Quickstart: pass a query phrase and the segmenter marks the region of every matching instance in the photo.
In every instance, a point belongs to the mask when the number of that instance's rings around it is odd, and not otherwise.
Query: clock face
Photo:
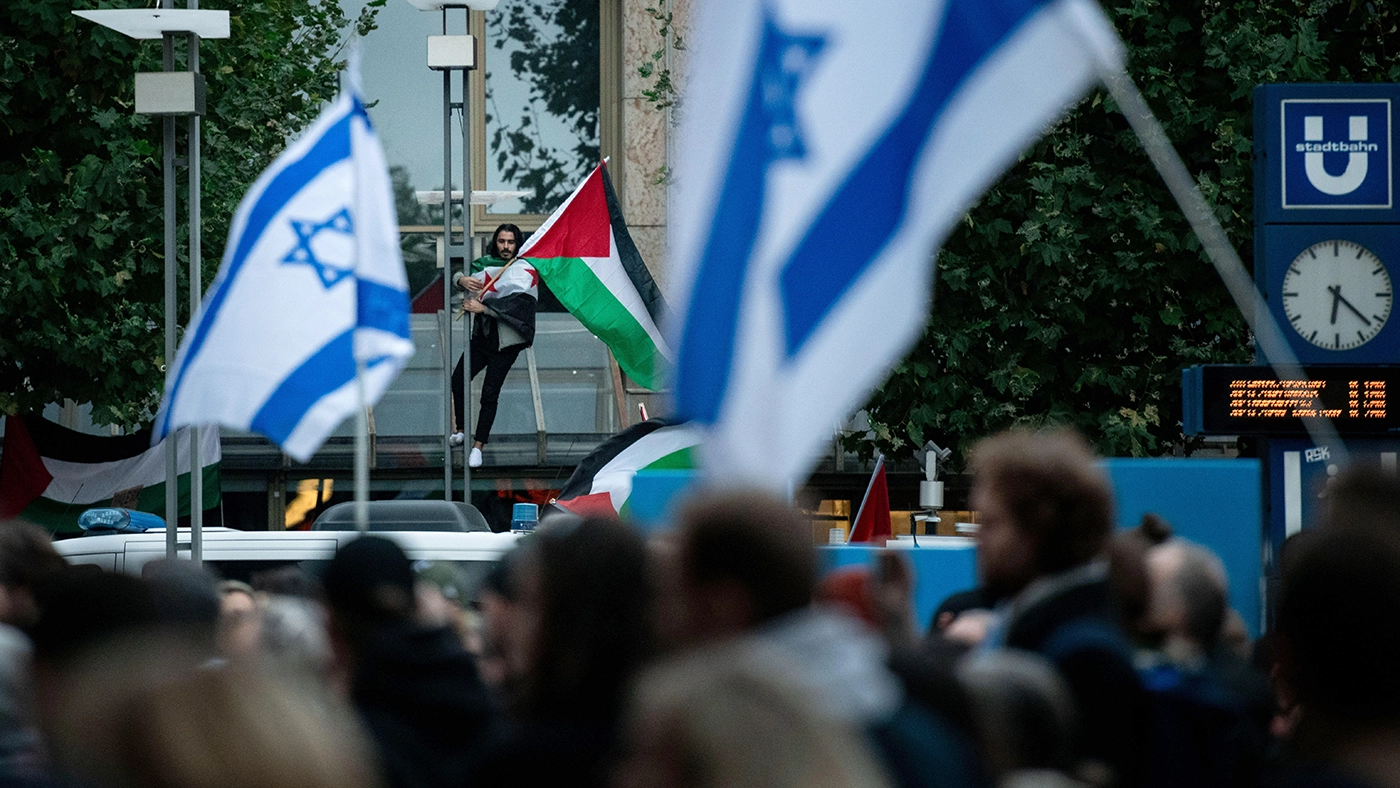
[[[1330,240],[1309,246],[1292,261],[1283,279],[1281,301],[1284,312],[1293,328],[1307,341],[1324,349],[1341,351],[1360,347],[1380,333],[1390,314],[1393,298],[1393,286],[1384,264],[1372,251],[1355,242],[1343,240]]]

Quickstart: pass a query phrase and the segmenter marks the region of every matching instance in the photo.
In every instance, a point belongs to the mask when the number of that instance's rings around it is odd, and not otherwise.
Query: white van
[[[361,536],[357,531],[243,531],[225,528],[207,528],[203,530],[202,556],[204,563],[225,579],[249,581],[253,573],[296,565],[315,575],[340,547]],[[453,564],[473,589],[500,558],[513,547],[522,534],[512,533],[429,531],[375,531],[373,535],[391,539],[401,546],[411,560]],[[96,534],[55,541],[54,547],[71,564],[95,565],[107,571],[140,576],[146,563],[166,557],[166,530],[154,529],[145,532]],[[190,530],[181,528],[178,534],[179,557],[189,559]]]

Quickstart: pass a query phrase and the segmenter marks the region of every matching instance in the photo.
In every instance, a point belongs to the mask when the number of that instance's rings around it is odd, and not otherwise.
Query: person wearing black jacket
[[[339,662],[348,668],[351,700],[374,744],[389,788],[460,788],[466,781],[469,751],[486,732],[493,721],[492,707],[473,660],[449,627],[423,627],[415,621],[415,580],[409,559],[397,545],[385,538],[370,536],[355,540],[339,551],[326,570],[323,580],[330,609],[332,640]]]
[[[1002,601],[982,645],[983,649],[1008,648],[1036,652],[1050,661],[1068,685],[1078,710],[1077,756],[1081,775],[1119,786],[1141,786],[1147,765],[1150,700],[1133,667],[1131,646],[1118,624],[1104,555],[1113,523],[1111,486],[1082,438],[1072,433],[1035,433],[1014,430],[985,440],[973,450],[971,506],[979,512],[978,569],[982,585]]]
[[[512,224],[502,224],[495,230],[486,254],[472,262],[470,271],[459,274],[454,281],[457,288],[468,293],[462,309],[474,316],[470,344],[470,377],[486,370],[473,446],[468,457],[468,467],[479,467],[483,462],[482,450],[489,439],[504,381],[519,354],[533,343],[537,302],[537,276],[528,265],[516,262],[516,255],[523,240],[520,229]],[[465,408],[465,379],[462,360],[458,359],[452,378],[457,424],[463,431],[467,427]],[[457,446],[464,441],[464,432],[455,430],[450,443]],[[515,280],[530,283],[524,288],[508,286]]]
[[[610,784],[616,754],[619,719],[633,677],[652,652],[651,581],[647,571],[647,547],[636,529],[611,518],[558,517],[545,524],[514,550],[504,581],[511,599],[499,646],[505,674],[501,686],[505,718],[477,747],[465,783],[473,788],[528,786],[572,786],[576,788],[603,788]]]

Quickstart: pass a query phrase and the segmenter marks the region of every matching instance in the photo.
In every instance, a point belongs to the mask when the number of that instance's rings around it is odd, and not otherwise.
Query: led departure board
[[[1304,418],[1313,417],[1328,418],[1340,435],[1400,433],[1400,407],[1390,405],[1389,393],[1400,395],[1400,368],[1380,366],[1318,366],[1304,368],[1305,380],[1280,380],[1270,367],[1226,365],[1192,367],[1183,372],[1184,429],[1189,434],[1233,434],[1284,435],[1305,433]]]

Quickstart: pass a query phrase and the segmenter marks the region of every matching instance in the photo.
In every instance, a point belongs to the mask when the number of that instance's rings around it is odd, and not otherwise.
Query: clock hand
[[[1339,286],[1335,292],[1336,299],[1350,310],[1368,326],[1371,325],[1371,321],[1351,304],[1349,301],[1340,295],[1340,289]]]
[[[1337,318],[1340,301],[1340,288],[1330,286],[1326,288],[1334,296],[1333,301],[1331,315],[1331,324],[1335,325]]]

